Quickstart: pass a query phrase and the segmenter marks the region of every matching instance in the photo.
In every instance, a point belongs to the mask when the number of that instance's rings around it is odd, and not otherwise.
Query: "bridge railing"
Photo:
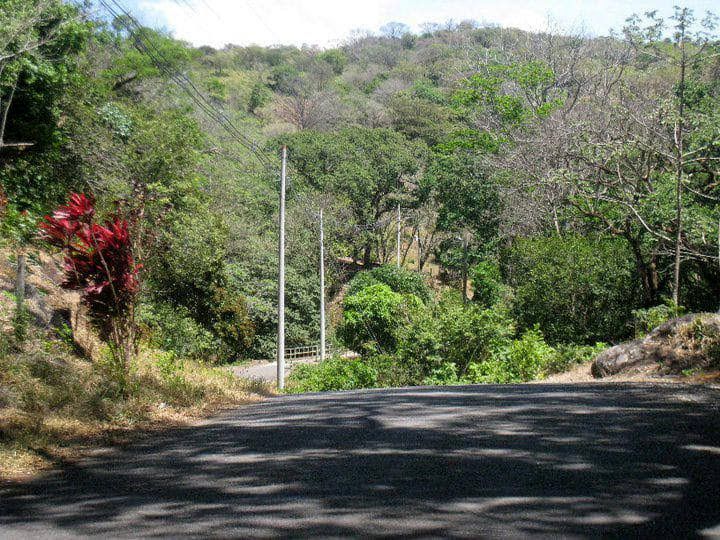
[[[303,360],[320,360],[320,344],[314,345],[290,348],[285,349],[285,358],[286,362],[291,362]],[[329,343],[326,347],[326,358],[335,355],[339,355],[349,357],[354,355],[350,351],[335,349]]]

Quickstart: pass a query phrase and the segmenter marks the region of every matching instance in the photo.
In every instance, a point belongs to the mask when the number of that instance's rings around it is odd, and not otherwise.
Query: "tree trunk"
[[[644,304],[647,306],[652,306],[657,304],[657,298],[659,287],[659,278],[655,262],[652,258],[649,262],[645,261],[640,244],[640,240],[632,237],[626,237],[635,258],[635,263],[637,271],[640,277],[643,290]]]
[[[371,262],[371,260],[372,246],[370,242],[367,242],[364,248],[363,259],[363,265],[365,269],[369,269]]]
[[[9,95],[7,99],[4,104],[0,99],[0,151],[5,145],[4,141],[5,139],[5,133],[9,111],[17,88],[17,78],[16,78],[11,88]]]
[[[682,179],[684,164],[684,143],[683,139],[684,119],[684,98],[686,63],[686,58],[684,38],[684,32],[680,39],[681,58],[680,71],[678,116],[675,133],[675,144],[677,152],[676,169],[676,227],[675,250],[673,294],[673,303],[678,307],[680,303],[680,281],[681,259],[682,227]]]

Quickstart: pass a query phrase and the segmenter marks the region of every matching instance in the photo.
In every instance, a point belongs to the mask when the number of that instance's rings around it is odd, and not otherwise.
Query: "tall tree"
[[[675,182],[675,201],[674,262],[672,298],[675,305],[680,305],[680,279],[683,243],[683,198],[684,184],[687,174],[686,167],[693,159],[693,155],[702,150],[696,148],[689,152],[686,146],[686,132],[689,123],[686,94],[689,70],[709,60],[708,46],[712,37],[710,33],[715,29],[717,17],[709,12],[697,28],[693,10],[676,6],[672,17],[673,27],[671,47],[661,38],[665,23],[654,11],[646,13],[645,18],[646,26],[642,27],[642,20],[636,15],[630,18],[624,32],[626,39],[642,54],[649,55],[676,68],[674,95],[672,99],[672,128],[673,163]]]

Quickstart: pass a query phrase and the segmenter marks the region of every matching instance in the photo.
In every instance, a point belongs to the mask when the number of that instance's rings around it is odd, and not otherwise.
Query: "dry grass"
[[[25,344],[23,350],[4,355],[0,361],[0,480],[15,480],[24,479],[61,461],[76,459],[92,448],[128,442],[139,435],[171,427],[190,424],[222,408],[258,401],[271,390],[260,385],[239,380],[226,370],[193,362],[168,359],[167,354],[154,351],[145,351],[134,368],[126,396],[116,392],[117,381],[113,380],[104,366],[46,346],[47,352],[37,350],[38,341]]]
[[[108,359],[105,348],[88,322],[77,294],[64,291],[57,285],[62,276],[56,258],[44,253],[37,254],[29,259],[28,282],[34,292],[29,295],[27,304],[33,318],[26,341],[17,344],[13,334],[14,297],[12,293],[15,272],[12,254],[6,249],[0,249],[0,481],[23,479],[57,463],[79,457],[92,448],[126,442],[142,434],[179,425],[186,425],[223,408],[256,401],[270,392],[269,388],[235,378],[228,370],[176,358],[161,351],[143,350],[128,377],[123,377]],[[59,332],[48,324],[48,313],[57,308],[69,313],[71,327]]]

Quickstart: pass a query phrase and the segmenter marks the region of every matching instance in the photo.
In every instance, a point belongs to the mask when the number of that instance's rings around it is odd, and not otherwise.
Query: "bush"
[[[12,320],[13,334],[16,344],[24,343],[28,336],[28,332],[32,317],[28,309],[24,303],[18,305],[13,316]]]
[[[525,382],[540,378],[545,374],[546,367],[556,361],[558,352],[546,343],[541,332],[536,328],[524,332],[520,339],[513,340],[508,347],[500,351],[489,360],[485,362],[471,364],[468,369],[468,378],[474,382],[491,383],[516,383]]]
[[[393,354],[377,354],[373,355],[367,355],[363,357],[363,362],[377,372],[377,382],[372,386],[381,388],[407,386],[411,384],[408,380],[408,373],[406,368],[401,362],[397,355]]]
[[[636,338],[641,338],[657,327],[671,319],[682,316],[685,312],[683,307],[674,305],[669,299],[665,304],[644,309],[632,310],[634,334]]]
[[[442,345],[442,357],[444,361],[452,362],[457,366],[459,374],[464,375],[470,363],[480,363],[490,359],[497,351],[507,346],[514,333],[514,324],[501,309],[485,309],[473,304],[464,305],[458,295],[452,294],[443,298],[438,307],[438,317],[440,325],[439,332]]]
[[[435,306],[428,308],[422,306],[412,312],[410,323],[402,326],[398,333],[398,343],[394,363],[397,368],[396,385],[409,385],[423,383],[424,379],[443,366],[443,344],[440,323],[437,314],[438,310]]]
[[[586,238],[577,236],[519,239],[503,256],[503,270],[515,292],[514,313],[521,329],[531,328],[538,324],[550,343],[572,342],[583,343],[620,339],[627,336],[637,293],[637,282],[633,261],[626,245],[622,240],[607,238]]]
[[[557,354],[553,359],[544,366],[543,375],[550,375],[567,371],[575,366],[588,362],[592,360],[608,347],[606,343],[597,343],[593,345],[560,344],[555,346]]]
[[[474,292],[472,301],[486,308],[494,306],[502,298],[505,287],[503,286],[499,267],[497,264],[487,261],[483,261],[471,269],[470,276]]]
[[[347,390],[376,387],[378,379],[377,370],[358,359],[347,359],[339,357],[335,357],[315,365],[303,364],[296,366],[288,380],[287,393],[296,393]]]
[[[460,384],[464,381],[458,377],[457,366],[451,362],[445,362],[437,368],[433,370],[423,381],[423,385],[447,385]]]
[[[395,351],[397,342],[397,334],[402,325],[403,313],[407,303],[419,303],[415,296],[404,296],[393,291],[385,284],[374,284],[361,289],[356,293],[346,297],[343,304],[343,321],[337,332],[338,336],[345,345],[351,349],[360,352],[364,351],[387,352]]]
[[[186,369],[183,362],[179,359],[171,352],[164,352],[156,355],[156,363],[159,370],[161,379],[163,386],[163,392],[170,404],[178,406],[189,406],[203,399],[205,392],[203,387],[192,383],[185,376]]]
[[[181,306],[171,306],[167,304],[140,304],[137,315],[138,321],[146,330],[150,343],[154,346],[163,350],[171,352],[182,358],[209,359],[217,356],[218,340],[190,316],[189,311]]]
[[[421,274],[392,265],[385,265],[380,267],[358,273],[350,282],[348,288],[347,295],[353,295],[370,285],[381,284],[387,285],[393,292],[401,294],[411,294],[419,298],[425,303],[429,301],[431,296],[429,287],[425,282]]]

